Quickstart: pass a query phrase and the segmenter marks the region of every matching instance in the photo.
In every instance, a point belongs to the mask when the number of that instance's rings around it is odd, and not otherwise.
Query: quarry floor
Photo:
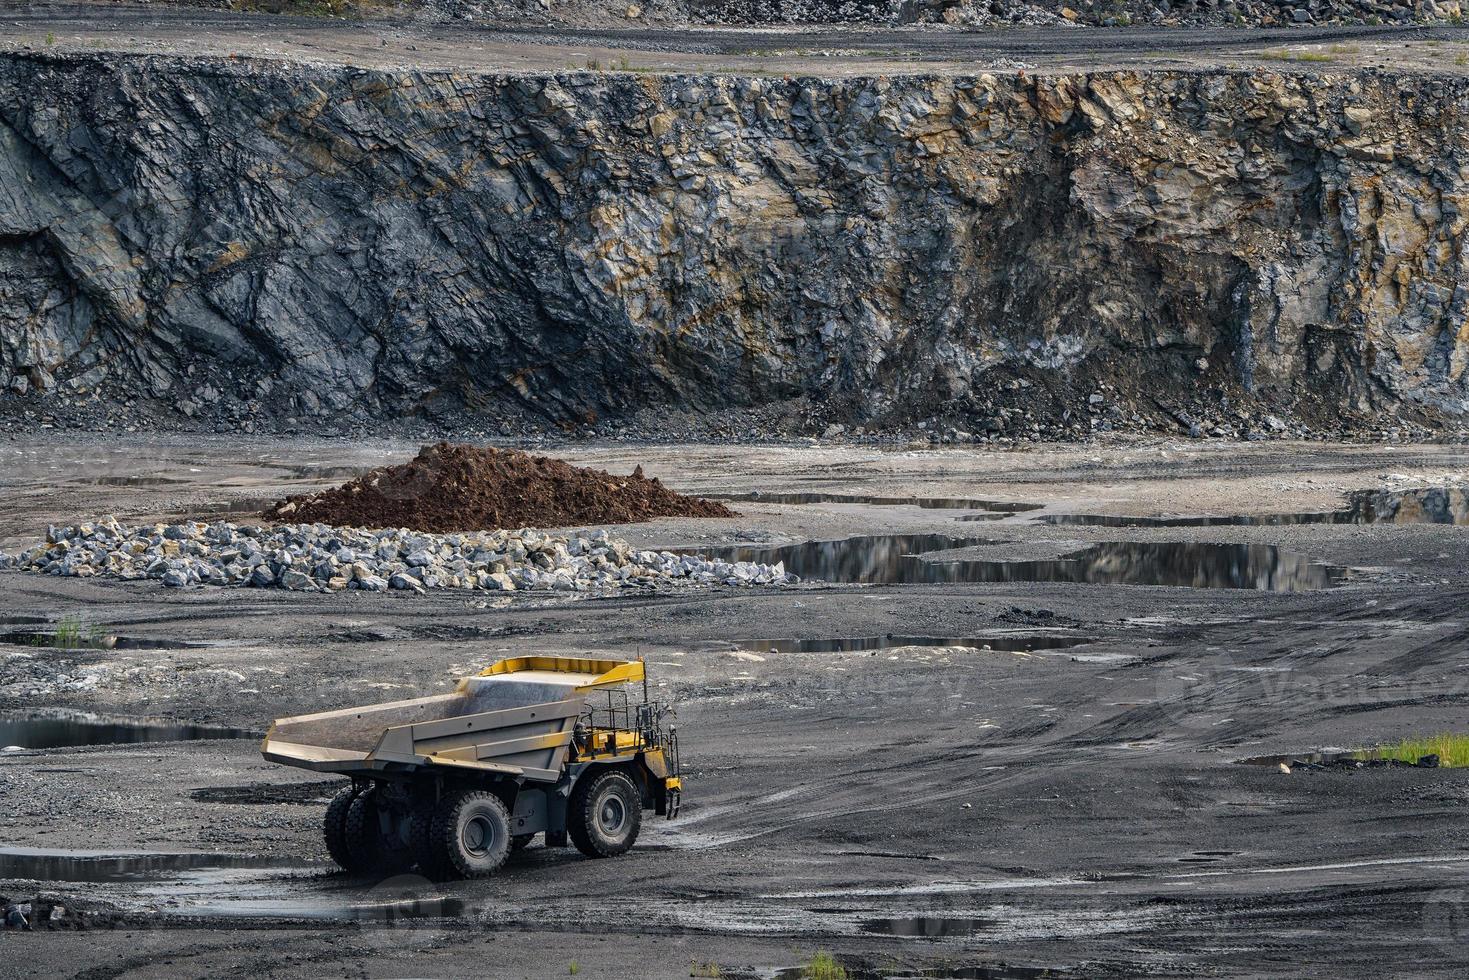
[[[1036,514],[1256,514],[1333,509],[1346,491],[1464,482],[1469,464],[1464,447],[1117,441],[1105,445],[890,453],[849,446],[561,446],[554,455],[627,473],[636,463],[676,488],[710,493],[785,490],[923,497],[961,496],[1044,505],[1044,510],[974,523],[916,505],[735,503],[738,519],[660,521],[619,530],[638,545],[700,546],[898,532],[984,535],[1004,557],[1048,556],[1093,541],[1267,542],[1355,570],[1340,587],[1308,592],[1061,584],[727,587],[650,595],[332,594],[200,589],[0,573],[0,627],[73,616],[122,636],[208,644],[181,649],[37,650],[0,643],[0,710],[63,708],[261,730],[274,717],[430,692],[510,652],[598,652],[647,658],[658,692],[676,701],[688,790],[679,820],[648,819],[638,847],[622,860],[596,861],[534,845],[491,881],[437,885],[419,880],[363,881],[332,872],[319,841],[323,777],[263,763],[252,738],[0,753],[0,867],[10,850],[252,854],[263,865],[148,872],[93,883],[0,875],[0,895],[49,896],[114,915],[115,929],[0,934],[0,976],[549,976],[679,977],[717,964],[723,976],[777,976],[824,949],[875,975],[986,976],[1463,974],[1469,909],[1469,771],[1447,769],[1281,770],[1237,761],[1463,729],[1469,696],[1469,528],[1433,525],[1117,528],[1045,525]],[[53,523],[109,514],[130,520],[227,513],[413,455],[413,443],[135,436],[126,441],[48,432],[0,440],[0,548],[15,550]],[[752,655],[748,637],[991,636],[1009,632],[1091,638],[1085,645],[1023,654],[948,648]],[[425,917],[385,920],[370,913],[409,898]]]
[[[872,74],[1158,68],[1178,70],[1265,67],[1326,73],[1365,68],[1462,74],[1469,71],[1469,32],[1461,27],[1313,27],[1264,29],[1048,28],[969,30],[940,27],[675,28],[637,25],[607,30],[508,26],[387,17],[349,20],[253,14],[99,0],[92,3],[34,3],[0,12],[0,52],[98,53],[261,58],[284,61],[455,71],[562,72],[570,70],[842,76]]]

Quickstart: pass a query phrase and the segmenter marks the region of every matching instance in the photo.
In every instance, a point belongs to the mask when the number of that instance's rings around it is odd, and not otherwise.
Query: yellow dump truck
[[[636,842],[645,808],[672,819],[677,814],[681,795],[677,733],[666,704],[649,700],[644,662],[543,656],[502,659],[478,675],[462,679],[453,693],[280,719],[272,724],[261,747],[266,760],[352,778],[326,809],[323,834],[329,855],[343,868],[355,873],[403,871],[415,865],[429,877],[482,877],[494,873],[510,854],[543,833],[546,846],[573,845],[589,858],[622,855]]]

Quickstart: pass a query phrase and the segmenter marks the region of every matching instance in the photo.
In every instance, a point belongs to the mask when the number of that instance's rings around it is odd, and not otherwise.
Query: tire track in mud
[[[681,828],[671,826],[665,835],[675,837],[667,843],[677,849],[698,850],[722,847],[792,830],[801,825],[914,808],[915,799],[929,805],[980,795],[987,791],[1022,788],[1029,783],[1083,766],[1084,762],[1063,762],[1063,753],[1027,752],[1034,761],[1023,768],[995,765],[993,761],[975,757],[973,750],[956,750],[935,755],[930,751],[931,762],[918,768],[900,763],[885,767],[846,769],[829,778],[806,781],[799,790],[785,790],[753,800],[698,808],[679,820],[685,825],[721,820],[721,826],[713,832],[696,832],[687,840],[677,841]],[[778,803],[782,805],[779,818],[772,823],[759,807]],[[977,773],[954,769],[954,762],[984,762]],[[822,802],[814,807],[801,799],[807,795]],[[870,799],[873,791],[879,791],[884,799],[875,802]],[[890,773],[900,774],[894,779],[873,778]],[[934,789],[935,784],[954,783],[948,789]],[[789,808],[792,801],[799,802],[795,809]],[[740,826],[757,821],[757,826]]]
[[[1402,622],[1430,624],[1436,634],[1395,655],[1392,649],[1401,634],[1392,630],[1375,637],[1322,645],[1322,637],[1344,620],[1353,621],[1354,606],[1323,610],[1314,617],[1286,627],[1277,620],[1240,619],[1221,633],[1216,625],[1208,650],[1196,653],[1180,648],[1116,670],[1144,683],[1152,675],[1155,697],[1152,702],[1115,714],[1069,736],[1069,744],[1078,748],[1157,738],[1176,748],[1217,748],[1269,730],[1287,716],[1297,725],[1348,714],[1368,714],[1421,705],[1453,705],[1469,702],[1469,680],[1455,686],[1441,676],[1417,679],[1435,667],[1451,668],[1469,655],[1469,627],[1443,615],[1456,601],[1451,595],[1399,604],[1397,608],[1376,611],[1376,622],[1387,612],[1402,614]],[[1404,689],[1401,697],[1380,683],[1382,678],[1396,679]],[[1329,670],[1354,656],[1360,661],[1348,672]]]

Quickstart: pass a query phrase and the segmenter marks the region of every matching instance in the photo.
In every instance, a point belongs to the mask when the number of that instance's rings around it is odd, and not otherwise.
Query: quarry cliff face
[[[946,411],[984,419],[1022,399],[1058,415],[1087,412],[1088,393],[1104,379],[1129,413],[1162,418],[1220,398],[1286,417],[1458,416],[1469,406],[1469,285],[1464,256],[1469,87],[1464,79],[1244,71],[818,79],[601,73],[501,76],[131,57],[14,55],[0,59],[0,391],[136,398],[194,411],[254,409],[266,415],[386,417],[427,411],[579,422],[664,405],[700,412],[800,397],[822,405],[831,419],[882,423]]]

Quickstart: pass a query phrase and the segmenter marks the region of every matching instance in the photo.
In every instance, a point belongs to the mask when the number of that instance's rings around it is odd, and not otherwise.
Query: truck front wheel
[[[619,855],[631,849],[639,833],[641,818],[641,795],[632,780],[623,772],[611,770],[596,774],[587,774],[576,785],[568,805],[567,830],[572,842],[580,852],[589,857],[599,858]]]
[[[434,820],[433,837],[438,850],[453,871],[464,878],[484,877],[494,873],[505,862],[511,847],[510,817],[503,803],[494,793],[481,791],[467,791],[443,801]]]

